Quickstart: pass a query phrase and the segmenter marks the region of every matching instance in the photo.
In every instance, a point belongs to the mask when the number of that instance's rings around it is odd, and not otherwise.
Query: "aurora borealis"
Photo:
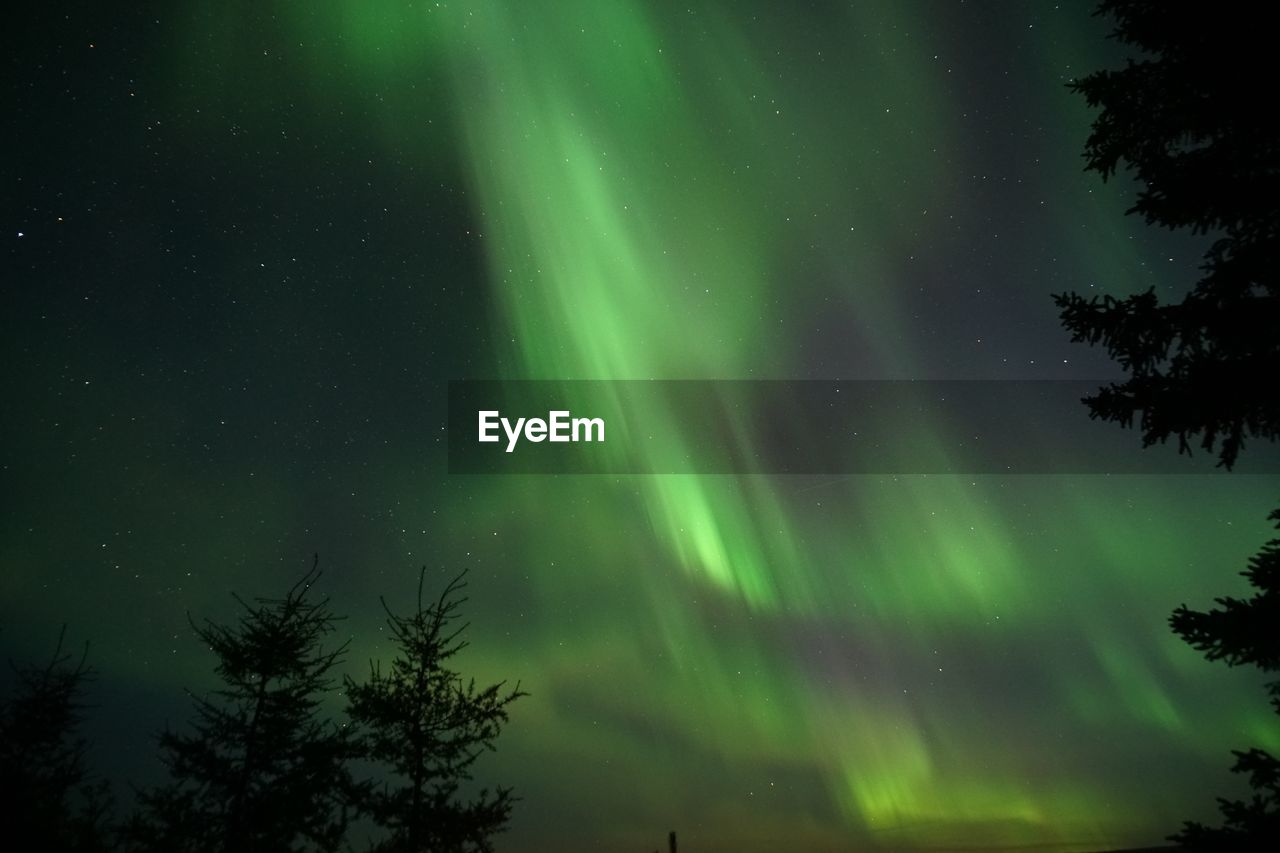
[[[1169,611],[1225,593],[1266,536],[1276,479],[1257,476],[459,476],[446,473],[447,379],[1062,379],[1116,375],[1101,353],[1068,343],[1048,295],[1060,291],[1176,294],[1194,282],[1203,243],[1124,219],[1129,187],[1081,171],[1090,113],[1064,83],[1118,58],[1088,3],[862,2],[844,4],[342,0],[276,3],[72,4],[27,10],[11,29],[5,201],[4,417],[0,422],[0,634],[9,657],[38,660],[66,622],[97,668],[94,762],[113,779],[143,781],[158,771],[147,738],[185,715],[185,689],[209,684],[209,658],[194,640],[185,614],[226,616],[231,593],[275,594],[320,554],[325,588],[349,620],[352,672],[384,651],[377,598],[412,594],[420,564],[440,583],[468,567],[472,634],[464,665],[480,679],[517,678],[530,693],[477,777],[514,786],[521,801],[499,850],[654,850],[674,827],[684,850],[1096,849],[1152,844],[1241,784],[1226,773],[1230,748],[1280,745],[1256,676],[1207,663],[1168,631]],[[950,452],[943,423],[901,423],[923,455]],[[679,425],[681,414],[654,397],[651,418]]]

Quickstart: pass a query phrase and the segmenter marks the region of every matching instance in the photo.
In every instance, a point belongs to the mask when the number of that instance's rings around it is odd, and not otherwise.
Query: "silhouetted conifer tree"
[[[508,718],[507,706],[525,694],[518,687],[504,691],[505,681],[478,690],[473,679],[466,682],[448,664],[468,644],[459,637],[468,626],[452,627],[465,598],[457,597],[466,586],[461,575],[448,584],[435,603],[423,604],[425,569],[420,573],[416,610],[408,615],[398,615],[382,602],[398,653],[386,671],[373,662],[368,680],[361,685],[348,679],[349,715],[357,726],[364,756],[389,771],[394,780],[368,789],[366,812],[389,834],[375,849],[384,853],[474,853],[492,851],[491,836],[505,828],[513,803],[511,788],[481,789],[469,798],[460,786],[471,778],[471,767],[483,751],[494,749],[494,742]]]
[[[1177,609],[1170,619],[1173,630],[1210,660],[1221,660],[1231,666],[1249,664],[1271,675],[1280,670],[1280,539],[1273,539],[1250,561],[1249,568],[1242,573],[1258,592],[1246,600],[1229,597],[1217,599],[1218,608],[1207,612],[1190,611],[1185,605]],[[1239,849],[1280,849],[1280,760],[1265,751],[1258,748],[1235,752],[1234,772],[1246,774],[1255,793],[1249,801],[1218,800],[1226,824],[1220,828],[1210,828],[1189,821],[1173,839],[1193,849],[1214,850]],[[1280,714],[1280,679],[1266,684],[1274,709]],[[1272,512],[1270,517],[1280,528],[1280,510]]]
[[[1249,2],[1167,3],[1156,0],[1105,0],[1097,11],[1115,20],[1114,38],[1142,54],[1118,70],[1100,70],[1069,85],[1100,110],[1085,148],[1086,167],[1109,179],[1123,164],[1136,176],[1141,188],[1132,210],[1153,224],[1220,235],[1205,256],[1203,277],[1180,303],[1162,303],[1152,290],[1124,298],[1085,298],[1073,292],[1054,297],[1073,340],[1102,344],[1130,376],[1125,382],[1111,385],[1087,400],[1092,416],[1129,426],[1138,415],[1145,445],[1177,437],[1181,450],[1189,452],[1193,437],[1230,469],[1247,435],[1273,439],[1280,435],[1280,287],[1280,141],[1271,126],[1274,111],[1265,103],[1277,81],[1273,52],[1274,34],[1264,5]]]
[[[1091,416],[1130,425],[1139,412],[1145,446],[1176,436],[1184,452],[1194,436],[1230,470],[1248,437],[1280,438],[1280,140],[1271,127],[1273,111],[1265,100],[1275,88],[1274,33],[1263,5],[1227,0],[1212,5],[1165,3],[1154,0],[1105,0],[1097,11],[1115,20],[1114,38],[1143,54],[1118,71],[1101,70],[1070,85],[1100,111],[1086,145],[1087,168],[1109,178],[1123,165],[1132,170],[1142,188],[1131,212],[1141,213],[1149,223],[1219,235],[1205,256],[1204,275],[1180,304],[1162,304],[1152,291],[1121,299],[1090,299],[1072,293],[1054,297],[1074,340],[1103,344],[1130,376],[1086,400]],[[1218,598],[1219,608],[1203,614],[1180,607],[1170,619],[1173,630],[1212,660],[1254,665],[1271,674],[1280,666],[1280,607],[1277,603],[1280,540],[1273,540],[1252,561],[1246,575],[1259,592],[1248,600]],[[1275,849],[1280,839],[1280,762],[1263,750],[1236,753],[1235,771],[1248,774],[1256,794],[1247,802],[1219,799],[1226,825],[1216,829],[1189,822],[1172,839],[1196,849]],[[1280,681],[1267,686],[1280,713]]]
[[[324,646],[336,624],[326,599],[313,600],[310,590],[320,574],[315,566],[280,599],[257,599],[251,603],[236,596],[244,611],[237,625],[230,627],[208,622],[192,627],[217,657],[216,671],[223,685],[208,697],[195,697],[195,720],[190,733],[164,732],[159,743],[171,777],[170,783],[140,794],[140,809],[126,835],[139,849],[163,851],[219,851],[223,853],[284,853],[288,851],[330,851],[339,848],[347,827],[347,805],[352,789],[346,763],[353,751],[347,732],[332,723],[321,707],[333,685],[332,670],[347,646]]]
[[[86,740],[78,734],[84,711],[83,692],[93,670],[86,665],[87,651],[77,660],[64,651],[65,626],[50,662],[44,666],[15,666],[15,694],[0,703],[0,801],[7,816],[2,830],[9,839],[25,840],[29,850],[98,852],[107,849],[109,797],[107,782],[93,779],[85,767]]]

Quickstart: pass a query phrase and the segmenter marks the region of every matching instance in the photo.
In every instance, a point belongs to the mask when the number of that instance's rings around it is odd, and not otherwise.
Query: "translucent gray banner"
[[[1176,442],[1143,449],[1139,431],[1091,419],[1082,399],[1108,383],[1097,380],[1012,381],[780,380],[709,381],[522,381],[464,380],[449,382],[448,458],[450,474],[590,474],[613,475],[703,474],[1191,474],[1216,472],[1216,456],[1195,446],[1193,455],[1179,454]],[[1236,473],[1280,474],[1280,454],[1274,446],[1258,441],[1241,455]]]

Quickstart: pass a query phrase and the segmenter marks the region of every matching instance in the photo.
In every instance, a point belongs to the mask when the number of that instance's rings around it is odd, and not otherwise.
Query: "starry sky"
[[[522,795],[500,850],[653,849],[675,828],[685,850],[1088,849],[1154,843],[1241,786],[1227,771],[1230,748],[1280,745],[1256,676],[1205,662],[1167,630],[1170,609],[1244,587],[1236,574],[1267,537],[1276,479],[1248,474],[1137,476],[460,476],[447,473],[445,395],[449,379],[1073,379],[1117,376],[1104,354],[1067,342],[1049,294],[1158,292],[1172,298],[1193,284],[1204,243],[1123,217],[1134,188],[1081,171],[1091,113],[1065,83],[1122,58],[1086,2],[795,2],[285,0],[30,4],[7,23],[0,396],[0,645],[15,660],[47,656],[64,622],[74,643],[91,642],[94,765],[122,785],[158,779],[151,735],[186,718],[185,690],[209,686],[212,663],[186,618],[233,616],[231,594],[279,594],[320,554],[323,589],[347,618],[351,673],[389,651],[376,600],[409,601],[421,565],[437,585],[468,569],[472,642],[461,664],[480,679],[518,679],[529,692],[477,776]],[[945,424],[900,424],[929,452],[950,447]]]

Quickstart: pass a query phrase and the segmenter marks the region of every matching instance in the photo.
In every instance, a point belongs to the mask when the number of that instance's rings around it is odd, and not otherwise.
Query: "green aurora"
[[[152,427],[217,416],[221,402],[189,415],[122,371],[75,393],[99,396],[32,404],[5,433],[9,476],[20,485],[5,504],[3,619],[35,649],[61,619],[92,640],[111,701],[157,695],[208,678],[182,612],[227,614],[227,589],[260,594],[319,549],[339,605],[352,615],[353,667],[378,653],[376,595],[408,594],[420,562],[441,578],[469,566],[473,636],[466,663],[481,678],[518,678],[530,692],[479,777],[513,784],[523,799],[500,849],[652,850],[675,827],[686,850],[1090,849],[1154,842],[1185,818],[1210,816],[1232,747],[1280,745],[1256,678],[1206,663],[1170,633],[1164,620],[1177,603],[1205,603],[1263,542],[1275,480],[1248,476],[448,477],[437,435],[439,389],[413,426],[324,451],[332,465],[273,464],[273,451],[217,442],[203,463],[195,427],[129,470],[130,488],[76,490],[74,482],[120,477],[103,444],[72,464],[65,448],[94,446],[88,420],[67,440],[48,428],[68,410],[148,411]],[[453,238],[382,225],[381,267],[466,279],[454,295],[365,312],[354,295],[299,309],[302,341],[243,344],[225,374],[259,361],[272,389],[309,350],[372,352],[335,382],[361,406],[368,375],[414,373],[412,360],[384,361],[370,322],[420,311],[469,362],[404,345],[433,381],[464,374],[510,378],[1053,378],[1109,374],[1101,355],[1067,347],[1047,296],[1062,289],[1175,290],[1192,281],[1199,248],[1123,219],[1125,186],[1103,186],[1080,172],[1079,150],[1091,116],[1062,83],[1113,58],[1086,6],[1038,3],[985,13],[921,1],[792,4],[349,0],[323,3],[209,4],[166,16],[149,103],[184,117],[178,137],[233,151],[225,124],[271,139],[289,111],[288,147],[319,172],[358,162],[344,141],[368,145],[370,180],[453,200],[475,264],[437,267],[429,247]],[[376,283],[286,214],[280,256],[325,251],[353,294]],[[60,355],[31,331],[22,344],[37,370],[6,374],[8,396],[35,401]],[[91,374],[94,354],[133,350],[99,328],[77,344],[67,376]],[[285,328],[297,295],[278,291],[255,302],[261,329]],[[293,392],[267,396],[275,418],[323,417]],[[240,262],[203,262],[214,284],[241,276],[256,249],[242,236]],[[922,455],[955,446],[939,424],[911,423]],[[112,743],[145,738],[145,713],[102,730]],[[115,419],[112,448],[138,446],[142,433]],[[157,603],[146,619],[129,617],[144,587]],[[52,459],[71,496],[32,467]],[[680,419],[655,395],[651,418]],[[377,434],[387,402],[363,415]],[[255,201],[281,216],[291,201]]]

